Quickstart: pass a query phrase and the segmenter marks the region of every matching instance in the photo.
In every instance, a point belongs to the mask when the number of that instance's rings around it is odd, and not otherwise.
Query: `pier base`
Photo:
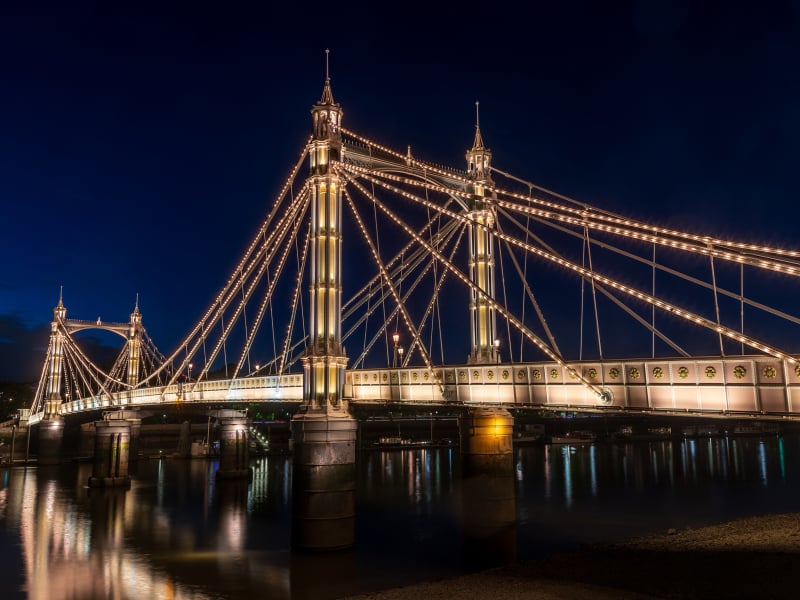
[[[506,409],[477,408],[462,416],[459,422],[462,457],[462,493],[464,544],[464,560],[468,569],[509,564],[516,559],[516,505],[513,455],[512,450],[513,418]]]
[[[220,450],[219,467],[216,474],[217,479],[248,479],[252,477],[252,472],[249,466],[249,448],[248,421],[246,415],[231,415],[219,416],[219,438]]]
[[[510,456],[513,450],[512,443],[514,419],[506,409],[479,407],[481,408],[470,409],[459,418],[459,429],[461,453],[465,456],[479,456],[494,457]]]
[[[356,456],[357,422],[349,415],[341,417],[321,416],[310,416],[306,414],[293,418],[292,426],[293,464],[292,495],[293,509],[292,544],[295,549],[309,551],[327,551],[349,548],[354,544],[355,528],[355,462]]]
[[[142,419],[137,417],[135,418],[128,417],[127,420],[130,424],[129,461],[130,462],[138,461],[141,427]]]
[[[129,487],[131,482],[128,472],[131,424],[128,420],[116,418],[95,422],[95,445],[93,470],[88,482],[89,487]]]
[[[62,455],[62,444],[64,433],[64,418],[60,415],[46,415],[39,424],[39,437],[38,464],[43,466],[60,464]]]

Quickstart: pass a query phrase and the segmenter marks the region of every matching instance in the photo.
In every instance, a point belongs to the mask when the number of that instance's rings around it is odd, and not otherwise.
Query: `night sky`
[[[171,352],[223,283],[264,216],[311,130],[310,106],[319,99],[324,78],[324,48],[331,48],[332,92],[344,111],[344,126],[400,151],[410,144],[418,157],[461,168],[474,134],[474,101],[481,102],[481,128],[497,167],[582,201],[650,221],[699,232],[797,247],[797,161],[800,154],[800,1],[751,3],[644,1],[636,2],[557,2],[523,10],[491,1],[477,12],[463,3],[444,9],[402,3],[372,4],[363,11],[305,5],[224,12],[192,6],[179,14],[112,14],[89,5],[24,14],[0,8],[0,379],[36,380],[44,357],[47,329],[62,284],[69,317],[126,322],[138,292],[147,330],[162,350]]]

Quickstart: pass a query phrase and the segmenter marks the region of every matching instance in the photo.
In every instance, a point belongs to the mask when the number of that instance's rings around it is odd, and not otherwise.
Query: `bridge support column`
[[[506,409],[486,408],[472,409],[459,419],[462,459],[462,486],[463,525],[465,538],[464,559],[466,564],[482,568],[486,565],[500,566],[512,562],[516,557],[516,509],[513,454],[512,450],[513,418]]]
[[[219,432],[220,454],[219,467],[216,474],[217,479],[248,479],[253,476],[249,466],[249,448],[248,425],[247,417],[241,414],[234,415],[219,416]]]
[[[62,443],[64,432],[64,418],[59,414],[50,414],[45,416],[39,424],[38,448],[38,464],[43,466],[60,464],[62,452]]]
[[[128,472],[131,426],[128,420],[120,418],[108,418],[104,420],[95,422],[95,445],[93,470],[88,482],[89,487],[129,487],[131,482]]]
[[[506,409],[481,407],[469,410],[459,418],[459,427],[461,452],[465,459],[480,458],[483,462],[495,460],[502,464],[510,460],[512,453],[512,442],[514,421],[512,416]]]
[[[141,425],[142,419],[137,417],[138,418],[128,418],[127,420],[130,424],[129,460],[129,462],[138,461],[139,446],[140,442]]]
[[[355,502],[355,472],[357,421],[346,414],[340,417],[299,415],[292,420],[293,465],[292,493],[293,507],[292,539],[293,547],[302,550],[326,551],[349,548],[354,544]]]

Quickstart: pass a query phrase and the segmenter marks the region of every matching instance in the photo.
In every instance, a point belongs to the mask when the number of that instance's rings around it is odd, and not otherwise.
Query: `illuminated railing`
[[[291,374],[292,375],[256,377],[228,380],[218,380],[175,384],[163,387],[145,388],[115,393],[110,397],[104,394],[70,401],[62,404],[62,413],[67,414],[116,407],[139,406],[182,403],[262,402],[266,401],[285,402],[298,402],[302,400],[303,390],[303,375]]]
[[[599,397],[561,366],[554,363],[539,363],[451,366],[431,369],[418,368],[350,370],[346,372],[344,397],[354,403],[382,403],[484,405],[675,412],[721,415],[775,415],[800,418],[800,368],[785,361],[763,356],[725,358],[641,360],[569,363],[580,375],[609,394]],[[303,374],[196,382],[116,393],[112,398],[102,395],[65,402],[61,411],[66,414],[116,407],[188,403],[301,402],[303,397]],[[31,414],[30,423],[35,424],[42,417]]]
[[[786,361],[764,356],[726,358],[641,360],[569,363],[581,376],[605,392],[601,398],[563,367],[553,363],[540,363],[454,366],[434,369],[384,369],[348,371],[346,381],[346,396],[356,403],[370,402],[428,404],[433,403],[494,405],[588,409],[633,410],[667,412],[687,412],[720,415],[730,414],[773,415],[800,417],[800,368]]]

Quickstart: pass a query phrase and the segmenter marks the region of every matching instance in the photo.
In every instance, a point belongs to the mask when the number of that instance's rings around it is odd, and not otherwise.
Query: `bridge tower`
[[[142,316],[139,311],[137,294],[136,304],[133,312],[130,316],[128,336],[128,358],[127,383],[132,387],[137,385],[139,380],[139,371],[142,333]]]
[[[334,101],[327,72],[321,100],[312,107],[313,127],[310,155],[310,168],[312,248],[310,256],[311,270],[309,331],[310,341],[303,359],[305,378],[304,398],[310,412],[337,416],[347,413],[341,402],[347,359],[341,340],[341,296],[342,218],[341,179],[331,168],[331,162],[340,160],[342,151],[340,127],[342,114],[341,106]]]
[[[44,414],[39,426],[39,448],[38,463],[42,465],[59,464],[61,444],[63,436],[64,422],[61,413],[62,396],[61,392],[62,376],[64,365],[64,352],[65,334],[63,324],[66,314],[66,309],[63,304],[63,292],[61,292],[57,306],[53,309],[54,316],[51,324],[50,347],[47,384],[45,398]]]
[[[309,342],[302,360],[304,371],[304,391],[303,402],[292,423],[293,463],[293,544],[299,548],[322,550],[349,547],[354,542],[354,500],[357,423],[349,414],[343,396],[347,359],[341,337],[342,259],[342,216],[341,179],[331,165],[342,158],[341,122],[343,109],[334,100],[330,84],[326,50],[326,77],[321,99],[312,107],[313,133],[310,149],[309,187],[311,191],[311,221]]]
[[[502,532],[501,539],[513,534],[514,510],[512,443],[514,419],[505,408],[484,407],[466,410],[459,419],[460,442],[465,488],[473,491],[464,497],[465,514],[465,533],[473,531],[480,547],[486,544],[489,539]],[[496,220],[494,202],[497,194],[486,190],[494,185],[490,171],[492,152],[485,146],[480,130],[479,105],[476,101],[476,122],[473,146],[466,154],[471,196],[468,213],[470,241],[469,269],[471,282],[486,295],[484,296],[471,287],[470,309],[471,315],[471,349],[468,359],[468,364],[488,364],[500,362],[495,309],[488,300],[495,297],[493,234]]]
[[[472,198],[469,202],[469,264],[470,278],[473,284],[490,298],[494,300],[495,292],[493,238],[492,230],[495,224],[494,192],[487,196],[487,188],[494,184],[490,174],[491,152],[484,144],[481,134],[479,122],[478,104],[476,101],[476,121],[474,142],[472,148],[466,153]],[[468,359],[468,364],[486,364],[499,362],[499,351],[498,347],[495,310],[486,297],[480,295],[475,289],[471,289],[470,307],[471,317],[471,349]]]

